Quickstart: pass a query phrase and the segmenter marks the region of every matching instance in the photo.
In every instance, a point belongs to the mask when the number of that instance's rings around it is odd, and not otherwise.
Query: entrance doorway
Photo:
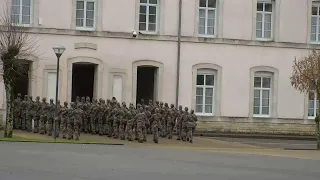
[[[88,63],[74,63],[72,66],[72,101],[73,103],[78,95],[81,99],[81,97],[85,97],[89,96],[91,100],[93,96],[94,91],[94,87],[95,71],[97,66],[96,64]]]
[[[157,76],[158,67],[150,66],[140,66],[138,67],[137,68],[137,83],[136,100],[136,104],[140,103],[142,98],[143,98],[146,105],[150,99],[154,101],[156,99],[155,96],[156,79],[155,79]]]
[[[23,100],[24,96],[29,94],[29,83],[31,78],[32,80],[32,77],[29,77],[30,72],[29,74],[31,68],[32,62],[27,60],[21,60],[22,64],[21,63],[22,67],[21,68],[22,70],[18,72],[20,73],[15,73],[14,78],[13,78],[15,82],[13,88],[14,98],[16,98],[18,93],[20,93]]]

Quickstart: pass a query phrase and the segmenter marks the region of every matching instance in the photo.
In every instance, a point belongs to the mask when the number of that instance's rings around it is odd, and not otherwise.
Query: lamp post
[[[56,75],[57,73],[56,82],[56,92],[55,99],[56,103],[55,106],[56,104],[54,123],[53,121],[54,131],[54,140],[56,140],[56,120],[58,117],[58,97],[59,81],[59,68],[60,58],[61,56],[64,52],[66,48],[63,46],[60,45],[53,47],[53,49],[57,57],[57,70]]]

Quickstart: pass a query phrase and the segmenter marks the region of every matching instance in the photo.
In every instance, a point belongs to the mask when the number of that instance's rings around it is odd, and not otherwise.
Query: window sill
[[[315,117],[308,116],[308,118],[306,119],[311,120],[315,120]]]
[[[140,31],[139,29],[139,34],[142,35],[158,35],[158,32],[157,31],[153,32],[149,31]]]
[[[320,41],[310,41],[310,44],[315,45],[320,45]]]
[[[253,115],[254,118],[271,118],[271,116],[269,115]]]
[[[197,113],[195,113],[195,115],[201,117],[201,116],[204,117],[214,117],[214,114],[211,113],[211,114]]]
[[[81,27],[76,27],[76,30],[81,31],[86,31],[91,32],[95,31],[95,28]]]
[[[13,26],[24,27],[28,28],[31,27],[31,24],[24,24],[16,23],[12,23]]]
[[[198,34],[198,38],[215,38],[218,36],[214,35],[210,35]]]
[[[272,37],[271,39],[261,38],[256,38],[257,41],[272,42],[273,41]]]

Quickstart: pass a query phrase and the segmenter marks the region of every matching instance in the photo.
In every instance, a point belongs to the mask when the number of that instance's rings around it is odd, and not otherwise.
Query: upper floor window
[[[215,73],[203,72],[199,71],[197,75],[196,88],[196,113],[201,114],[207,115],[211,115],[215,112],[213,112],[214,106],[215,79]]]
[[[82,30],[93,30],[95,27],[95,22],[96,0],[77,0],[76,5],[76,28]]]
[[[311,41],[316,42],[320,41],[320,28],[319,30],[320,26],[320,3],[313,3],[312,7],[311,22]]]
[[[216,35],[216,23],[217,5],[217,1],[215,0],[200,0],[199,3],[199,14],[198,33],[201,35],[213,36]]]
[[[254,94],[253,115],[255,116],[268,117],[271,115],[270,111],[271,105],[270,107],[271,101],[272,79],[272,74],[260,72],[259,73],[255,73],[254,82]]]
[[[259,39],[272,39],[272,26],[273,22],[272,18],[273,8],[273,3],[271,1],[258,1],[257,6],[256,28],[256,38]]]
[[[25,25],[29,25],[31,24],[32,8],[32,0],[12,0],[11,18],[12,22],[16,24]]]
[[[314,119],[316,117],[318,109],[319,109],[319,100],[317,98],[316,93],[312,92],[309,92],[308,107],[308,118],[310,119]]]
[[[139,22],[139,30],[142,31],[155,33],[158,29],[157,25],[157,21],[159,12],[158,7],[158,0],[140,0]]]

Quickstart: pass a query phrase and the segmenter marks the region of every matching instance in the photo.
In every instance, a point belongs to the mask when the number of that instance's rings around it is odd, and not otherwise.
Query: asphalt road
[[[274,139],[270,139],[250,138],[239,138],[219,137],[213,137],[209,139],[214,139],[224,141],[238,143],[253,145],[271,148],[275,148],[292,149],[301,149],[303,150],[316,149],[316,141],[298,140],[294,140]]]
[[[0,179],[5,180],[112,180],[208,180],[274,180],[319,180],[320,174],[319,169],[320,161],[275,157],[252,155],[240,155],[225,153],[217,153],[186,150],[154,148],[131,148],[124,146],[119,146],[56,144],[16,143],[0,143]]]

